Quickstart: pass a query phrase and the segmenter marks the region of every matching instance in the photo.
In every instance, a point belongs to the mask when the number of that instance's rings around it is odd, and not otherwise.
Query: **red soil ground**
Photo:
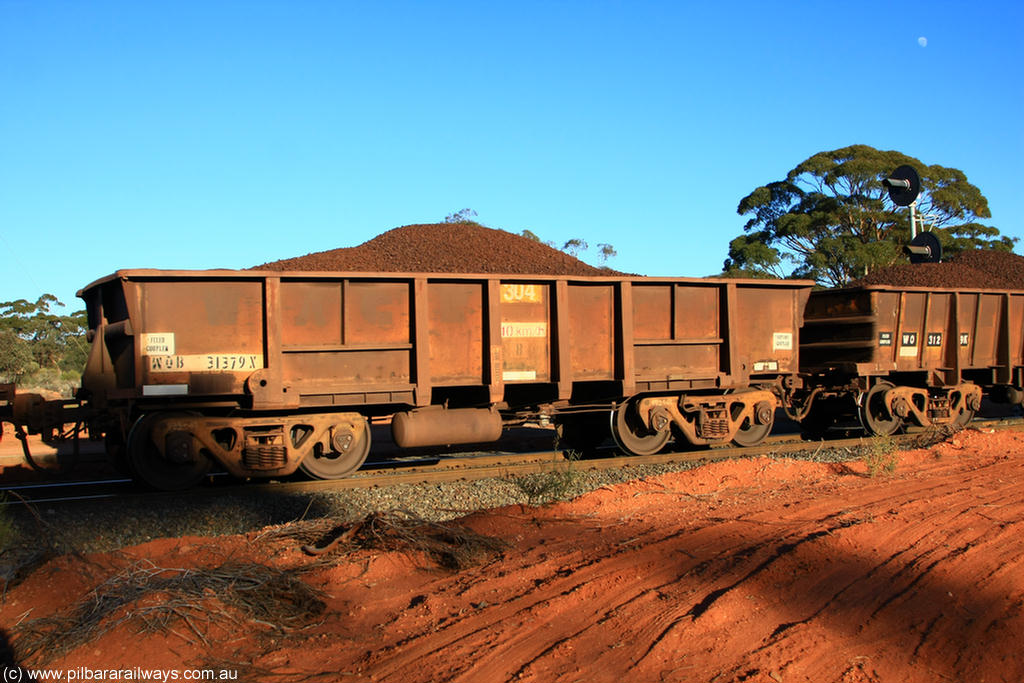
[[[542,507],[514,507],[476,513],[460,523],[511,544],[498,559],[457,573],[439,569],[424,557],[386,551],[358,551],[308,573],[305,580],[326,592],[326,610],[307,628],[281,635],[243,617],[228,629],[172,621],[169,632],[143,633],[137,617],[47,663],[52,668],[201,667],[234,668],[254,680],[437,681],[653,681],[856,682],[1024,681],[1024,533],[1024,434],[968,431],[930,449],[901,453],[894,474],[868,477],[863,462],[843,465],[764,459],[717,463],[690,471],[603,489],[569,502]],[[297,550],[295,541],[273,543],[257,533],[245,537],[161,539],[111,555],[57,559],[8,592],[0,612],[0,625],[19,648],[19,622],[60,613],[129,563],[144,559],[159,567],[200,567],[249,558],[283,567],[314,562]]]

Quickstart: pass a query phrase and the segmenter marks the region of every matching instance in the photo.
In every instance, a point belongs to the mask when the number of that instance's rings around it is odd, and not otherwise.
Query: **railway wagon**
[[[109,448],[143,481],[166,490],[197,484],[215,461],[237,477],[284,476],[299,468],[318,478],[344,477],[360,466],[370,449],[369,420],[390,421],[393,438],[400,447],[489,442],[500,438],[503,428],[530,420],[555,423],[566,442],[584,447],[610,432],[629,454],[655,453],[673,436],[695,444],[729,441],[753,445],[769,433],[776,407],[799,385],[799,328],[812,283],[804,281],[424,274],[123,270],[88,285],[78,294],[86,301],[91,347],[78,398],[93,433],[105,433]]]
[[[852,412],[869,433],[888,436],[908,422],[923,426],[961,426],[969,422],[980,405],[984,390],[995,400],[1020,404],[1024,393],[1024,291],[897,287],[875,285],[856,288],[814,291],[808,299],[800,341],[801,368],[805,378],[806,415],[802,425],[810,434],[821,434],[839,418]]]

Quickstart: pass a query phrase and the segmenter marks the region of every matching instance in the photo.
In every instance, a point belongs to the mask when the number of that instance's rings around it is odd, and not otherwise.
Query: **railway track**
[[[559,452],[554,451],[523,454],[511,457],[504,455],[465,459],[407,470],[391,469],[375,472],[361,472],[344,480],[287,482],[273,485],[275,489],[282,486],[295,491],[313,491],[327,489],[344,489],[403,484],[440,482],[514,476],[571,470],[601,470],[643,465],[664,465],[707,462],[772,454],[780,456],[859,448],[871,443],[873,437],[861,436],[812,441],[804,440],[795,434],[770,436],[763,445],[752,447],[721,447],[697,450],[682,450],[647,456],[623,455],[617,448],[603,448],[595,457],[584,459],[567,459]],[[889,437],[895,445],[912,447],[942,439],[938,433],[921,429]],[[1024,429],[1024,419],[1015,418],[1000,420],[978,420],[970,426],[977,429]]]
[[[157,492],[141,490],[128,478],[111,478],[83,481],[62,481],[19,484],[0,487],[0,505],[68,503],[127,497],[158,497],[199,498],[236,493],[307,493],[411,484],[437,483],[523,476],[541,473],[613,469],[646,465],[651,466],[706,462],[763,455],[785,456],[796,455],[812,456],[821,451],[853,451],[869,445],[876,437],[858,436],[812,441],[803,440],[796,433],[770,436],[763,445],[752,447],[722,447],[694,450],[677,450],[646,456],[624,455],[614,447],[601,448],[591,458],[567,459],[561,451],[549,450],[438,456],[424,456],[374,462],[348,478],[333,480],[239,482],[225,473],[211,475],[206,486],[183,492]],[[941,434],[920,429],[886,438],[903,448],[927,444],[942,438]],[[976,429],[1024,429],[1024,418],[1010,418],[975,420],[970,426]]]

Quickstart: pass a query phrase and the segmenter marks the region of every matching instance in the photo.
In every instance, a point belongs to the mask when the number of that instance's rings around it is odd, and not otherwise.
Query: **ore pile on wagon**
[[[616,271],[592,266],[540,242],[499,230],[488,228],[472,222],[409,225],[388,231],[358,246],[330,250],[258,265],[254,270],[295,271],[368,272],[519,274],[576,276],[622,275]]]

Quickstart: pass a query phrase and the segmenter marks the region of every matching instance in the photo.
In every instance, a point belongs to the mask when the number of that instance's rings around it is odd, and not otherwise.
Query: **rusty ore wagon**
[[[819,435],[845,414],[854,414],[868,433],[890,435],[908,423],[924,426],[964,426],[980,407],[983,390],[995,400],[1021,404],[1024,394],[1024,291],[947,288],[919,288],[874,285],[857,288],[814,291],[808,299],[800,341],[801,366],[806,388],[796,397],[805,404],[804,430]]]
[[[282,476],[299,469],[319,478],[343,477],[361,466],[370,448],[370,421],[390,422],[393,439],[401,448],[497,441],[507,426],[533,421],[555,424],[567,445],[587,449],[610,433],[628,454],[654,454],[673,437],[694,444],[760,442],[771,430],[776,409],[799,384],[799,329],[812,282],[803,281],[429,274],[123,270],[84,287],[91,346],[78,401],[51,416],[50,421],[82,419],[141,480],[161,489],[185,488],[199,482],[215,462],[239,477]],[[23,396],[22,422],[44,413],[45,404]]]

